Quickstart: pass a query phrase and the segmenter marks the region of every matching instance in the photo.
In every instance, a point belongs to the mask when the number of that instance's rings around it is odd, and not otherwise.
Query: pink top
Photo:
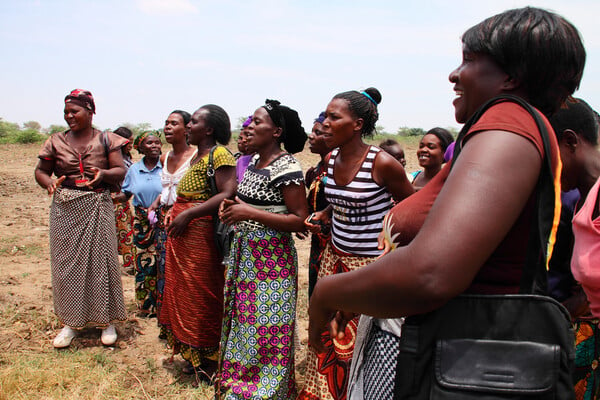
[[[580,283],[590,303],[590,309],[595,318],[600,318],[600,216],[592,220],[594,209],[598,200],[598,193],[600,186],[600,179],[598,179],[590,191],[582,207],[575,215],[573,219],[573,231],[575,239],[571,263],[571,267],[574,278]]]

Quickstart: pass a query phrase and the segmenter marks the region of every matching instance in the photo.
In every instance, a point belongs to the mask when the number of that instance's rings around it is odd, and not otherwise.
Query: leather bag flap
[[[560,347],[556,345],[532,342],[527,342],[463,339],[446,339],[437,341],[435,360],[435,374],[437,382],[440,386],[453,389],[494,393],[508,393],[537,394],[546,392],[552,389],[555,384],[560,361]]]

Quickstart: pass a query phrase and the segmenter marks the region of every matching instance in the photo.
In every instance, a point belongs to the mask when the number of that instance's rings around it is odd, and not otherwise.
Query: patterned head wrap
[[[138,150],[139,152],[139,147],[146,138],[150,136],[154,136],[158,137],[162,144],[162,140],[160,139],[160,135],[158,132],[154,131],[145,131],[137,136],[134,141],[133,144],[134,149]]]
[[[73,89],[65,98],[65,104],[70,103],[75,104],[79,106],[87,109],[91,111],[95,114],[95,103],[92,95],[90,91],[85,90],[81,89]]]

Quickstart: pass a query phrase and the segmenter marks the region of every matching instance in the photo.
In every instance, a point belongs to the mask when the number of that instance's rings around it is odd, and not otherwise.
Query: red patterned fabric
[[[195,351],[182,352],[182,356],[196,366],[200,365],[203,358],[216,359],[220,340],[223,306],[224,269],[214,244],[214,228],[212,215],[194,219],[188,226],[183,235],[176,238],[168,237],[166,247],[165,282],[161,310],[159,316],[159,324],[165,328],[168,336],[172,335],[174,340],[171,344],[175,353],[179,352],[182,345],[186,349],[190,348]],[[183,211],[198,204],[178,198],[171,211],[173,219]]]
[[[358,316],[347,324],[344,333],[344,339],[331,339],[327,331],[322,334],[326,351],[318,355],[311,346],[308,350],[307,361],[306,385],[298,397],[303,400],[345,400],[350,370],[350,366],[353,354],[359,317]],[[329,243],[324,250],[322,262],[319,272],[319,279],[326,276],[349,271],[365,266],[374,261],[377,257],[362,257],[349,255],[336,249]]]
[[[133,255],[134,251],[133,246],[133,223],[134,219],[130,204],[128,201],[123,203],[117,203],[114,205],[115,211],[118,246],[118,252],[123,258],[123,267],[126,271],[133,267]]]

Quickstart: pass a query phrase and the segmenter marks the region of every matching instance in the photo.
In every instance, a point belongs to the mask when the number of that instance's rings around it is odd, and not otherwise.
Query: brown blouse
[[[58,177],[65,175],[66,179],[63,185],[69,187],[74,187],[74,180],[79,178],[80,174],[80,155],[85,175],[88,179],[92,179],[94,175],[91,168],[108,169],[108,152],[119,150],[129,141],[111,132],[106,132],[106,148],[101,139],[103,133],[98,130],[94,129],[92,138],[84,152],[80,154],[70,146],[67,140],[67,133],[70,131],[59,132],[51,135],[42,147],[38,155],[39,159],[54,161],[54,174]]]

